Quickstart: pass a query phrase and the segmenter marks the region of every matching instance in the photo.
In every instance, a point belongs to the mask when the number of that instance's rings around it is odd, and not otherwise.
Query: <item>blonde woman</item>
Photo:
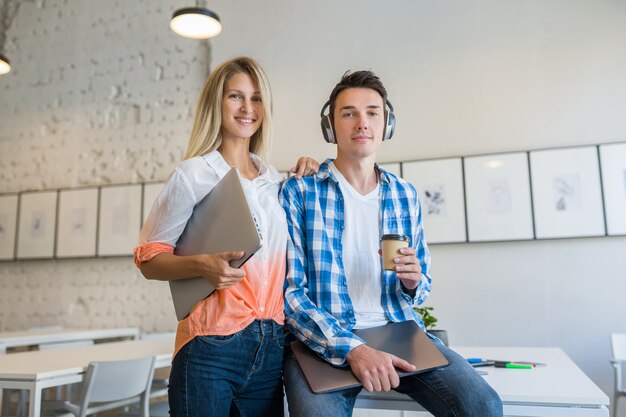
[[[179,322],[169,388],[170,415],[177,417],[226,416],[281,416],[283,412],[282,366],[284,342],[283,284],[286,273],[286,245],[289,238],[284,213],[278,201],[280,174],[264,162],[271,135],[271,92],[266,76],[260,66],[251,58],[241,57],[224,62],[209,75],[201,94],[185,159],[177,166],[156,201],[140,235],[140,244],[135,250],[135,261],[146,279],[175,280],[199,276],[205,277],[217,290],[194,307],[189,316]],[[240,269],[230,268],[228,261],[242,257],[243,252],[227,252],[189,256],[178,256],[173,253],[176,242],[183,231],[196,205],[232,167],[237,167],[252,211],[257,219],[264,239],[264,246]],[[319,164],[310,158],[300,158],[295,169],[298,174],[310,174],[317,171]]]

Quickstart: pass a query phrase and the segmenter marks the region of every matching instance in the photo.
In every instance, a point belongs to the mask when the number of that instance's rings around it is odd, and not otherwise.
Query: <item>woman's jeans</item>
[[[197,336],[180,350],[174,358],[170,375],[169,396],[170,415],[176,417],[220,417],[235,416],[248,417],[283,416],[283,395],[282,368],[284,356],[284,328],[271,320],[256,320],[246,328],[232,335],[226,336]]]
[[[468,363],[465,359],[436,340],[435,344],[449,362],[448,366],[440,369],[401,378],[399,387],[394,390],[408,395],[436,417],[501,417],[503,412],[501,400],[498,395]],[[305,378],[292,353],[288,350],[285,366],[285,387],[287,395],[290,417],[318,417],[322,416],[345,417],[351,416],[357,396],[362,387],[351,388],[330,393],[316,394],[311,391]]]

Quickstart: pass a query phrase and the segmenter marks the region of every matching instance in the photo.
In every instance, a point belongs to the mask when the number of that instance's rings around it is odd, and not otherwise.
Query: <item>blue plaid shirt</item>
[[[288,247],[288,270],[285,285],[285,312],[287,328],[300,340],[334,365],[345,365],[347,352],[365,342],[351,332],[356,322],[353,307],[348,292],[342,257],[342,237],[344,225],[344,208],[343,197],[337,180],[329,169],[330,159],[321,165],[318,174],[297,179],[293,177],[283,183],[280,200],[287,215],[288,228],[291,238]],[[426,300],[431,290],[430,265],[430,256],[424,237],[420,204],[416,190],[411,184],[377,166],[379,174],[380,196],[379,226],[381,234],[401,234],[410,236],[410,246],[416,248],[416,254],[421,266],[422,276],[413,298],[405,292],[393,271],[382,271],[382,307],[389,321],[398,322],[414,319],[424,330],[422,319],[412,310],[413,304],[420,304]]]

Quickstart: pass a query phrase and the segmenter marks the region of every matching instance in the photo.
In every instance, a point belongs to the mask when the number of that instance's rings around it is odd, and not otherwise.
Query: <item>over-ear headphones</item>
[[[330,101],[327,101],[322,108],[320,115],[321,119],[321,127],[323,136],[327,143],[335,144],[336,142],[333,125],[330,114],[323,114],[330,105]],[[390,101],[386,99],[386,105],[389,110],[385,110],[385,126],[383,134],[383,141],[392,138],[395,128],[396,120],[393,107]]]

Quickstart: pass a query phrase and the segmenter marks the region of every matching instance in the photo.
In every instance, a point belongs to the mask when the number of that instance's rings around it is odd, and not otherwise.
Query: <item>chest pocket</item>
[[[395,210],[391,209],[389,210],[385,210],[383,221],[383,234],[398,234],[407,235],[412,238],[413,232],[412,234],[414,218],[410,210]]]

